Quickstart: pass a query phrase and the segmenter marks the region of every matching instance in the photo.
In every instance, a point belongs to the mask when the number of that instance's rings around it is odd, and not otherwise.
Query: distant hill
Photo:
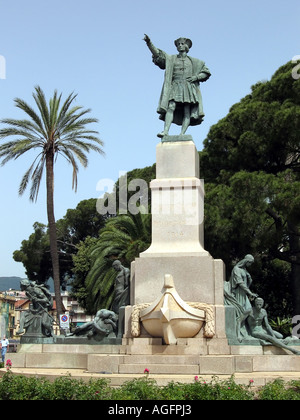
[[[0,291],[7,291],[10,289],[20,290],[20,282],[22,279],[22,278],[14,276],[10,276],[12,277],[0,277]]]
[[[10,289],[19,290],[20,290],[20,281],[23,279],[20,277],[13,276],[9,277],[0,277],[0,292],[7,291]],[[51,293],[55,292],[54,291],[53,282],[49,282],[50,290]]]

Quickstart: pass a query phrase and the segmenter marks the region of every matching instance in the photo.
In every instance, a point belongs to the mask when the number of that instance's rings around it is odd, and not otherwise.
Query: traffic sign
[[[60,315],[60,327],[64,329],[68,329],[70,328],[69,315],[67,314],[62,314],[64,315]]]

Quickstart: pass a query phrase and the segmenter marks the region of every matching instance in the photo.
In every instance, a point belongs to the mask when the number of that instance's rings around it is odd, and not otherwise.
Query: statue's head
[[[246,264],[246,266],[248,266],[252,265],[254,261],[254,257],[250,254],[247,254],[244,259],[244,260]]]
[[[112,265],[112,266],[116,271],[120,271],[122,267],[121,262],[119,260],[115,260]]]
[[[99,315],[101,319],[110,319],[115,322],[117,322],[118,318],[117,314],[115,312],[105,309],[103,309],[99,311]]]
[[[190,51],[189,50],[192,46],[192,42],[189,38],[181,37],[174,41],[174,43],[177,48],[178,49],[183,43],[185,46],[186,52]]]
[[[21,290],[26,290],[31,284],[31,282],[27,279],[22,279],[20,282]]]
[[[258,297],[257,297],[254,302],[255,306],[258,307],[262,308],[264,304],[264,300],[262,298]]]

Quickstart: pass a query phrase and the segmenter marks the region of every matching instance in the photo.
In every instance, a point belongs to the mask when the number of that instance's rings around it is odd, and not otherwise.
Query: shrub
[[[300,381],[291,381],[287,384],[280,378],[279,378],[267,384],[259,390],[258,395],[258,399],[263,400],[300,400]]]
[[[254,398],[254,393],[250,390],[250,386],[246,386],[237,384],[236,383],[233,376],[229,379],[221,381],[218,377],[214,376],[211,382],[206,382],[200,378],[196,377],[194,383],[190,384],[184,384],[183,387],[184,399],[189,400],[250,400]]]
[[[147,376],[146,377],[134,379],[130,381],[125,382],[117,389],[113,390],[113,399],[128,400],[157,400],[161,399],[160,396],[160,389],[155,380],[151,379]]]
[[[110,396],[111,391],[107,381],[104,379],[90,380],[88,383],[81,380],[72,379],[71,377],[61,377],[57,378],[52,382],[44,378],[27,377],[20,375],[13,375],[11,371],[9,371],[2,376],[0,383],[0,400],[94,400],[105,399]]]
[[[171,381],[165,386],[158,386],[155,380],[151,379],[149,375],[126,382],[117,388],[111,387],[107,379],[91,379],[86,382],[82,380],[74,379],[69,376],[59,377],[52,382],[44,378],[29,377],[14,375],[10,369],[0,379],[0,400],[161,400],[165,401],[172,400],[266,400],[300,400],[300,380],[296,380],[286,383],[281,379],[277,379],[258,389],[255,394],[251,387],[251,380],[248,386],[237,384],[233,376],[226,380],[221,380],[217,377],[213,377],[211,382],[206,382],[201,378],[196,377],[192,383],[179,383]]]

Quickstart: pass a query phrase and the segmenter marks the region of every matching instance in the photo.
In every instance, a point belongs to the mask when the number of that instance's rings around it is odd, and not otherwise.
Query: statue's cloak
[[[168,107],[171,89],[174,65],[177,55],[169,55],[159,49],[159,56],[153,56],[153,62],[162,69],[165,69],[165,74],[164,81],[157,110],[160,115],[160,119],[164,120]],[[204,62],[198,59],[188,56],[188,58],[192,64],[192,76],[196,76],[198,78],[198,82],[194,82],[197,99],[197,103],[191,105],[191,118],[190,125],[200,125],[204,117],[202,99],[199,83],[207,80],[211,74]],[[183,117],[183,106],[177,105],[174,113],[173,124],[182,125]]]

